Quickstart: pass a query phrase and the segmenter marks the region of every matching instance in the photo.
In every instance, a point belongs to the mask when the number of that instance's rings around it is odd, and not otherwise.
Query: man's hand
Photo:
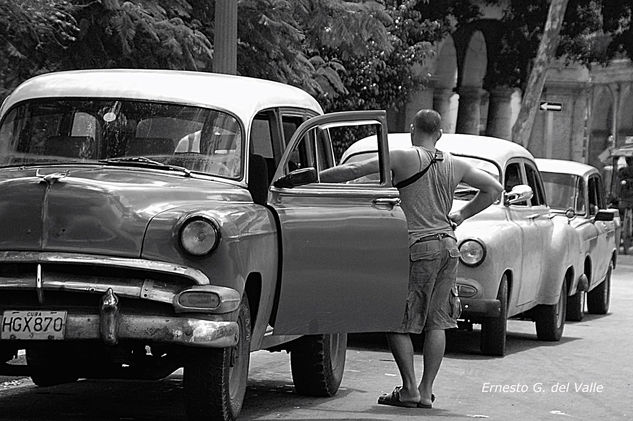
[[[454,229],[458,226],[464,221],[464,217],[462,216],[461,212],[457,211],[456,212],[452,212],[448,215],[449,221],[450,221],[453,228]]]

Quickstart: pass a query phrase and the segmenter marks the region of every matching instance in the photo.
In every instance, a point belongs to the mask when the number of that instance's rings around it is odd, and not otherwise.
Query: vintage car
[[[617,262],[618,249],[617,232],[619,221],[618,209],[607,209],[604,185],[599,170],[592,166],[572,161],[549,159],[535,159],[541,173],[549,204],[557,219],[561,219],[576,229],[580,239],[581,246],[576,270],[584,275],[576,291],[571,290],[567,305],[567,320],[580,321],[583,317],[586,291],[587,311],[593,314],[606,314],[609,310],[611,274]]]
[[[2,104],[0,119],[0,373],[29,375],[39,387],[73,381],[80,377],[161,379],[184,366],[184,397],[188,419],[235,419],[242,407],[247,381],[250,350],[289,350],[293,380],[298,393],[327,397],[337,392],[344,370],[347,332],[383,332],[399,327],[404,313],[408,281],[406,221],[390,179],[385,111],[371,111],[324,114],[318,103],[302,90],[275,82],[209,73],[120,69],[64,72],[41,75],[23,83]],[[318,171],[335,165],[330,132],[358,126],[376,134],[382,173],[374,184],[329,185],[318,181]],[[21,364],[13,357],[24,348],[27,364]]]
[[[481,324],[480,348],[485,355],[505,355],[507,318],[535,320],[537,337],[542,340],[559,341],[563,333],[568,291],[575,291],[579,280],[573,264],[578,253],[579,246],[576,232],[570,225],[554,223],[546,198],[542,181],[532,155],[523,147],[515,143],[491,137],[459,134],[444,134],[437,143],[437,148],[467,161],[498,179],[505,189],[497,202],[460,225],[456,230],[458,245],[461,254],[457,281],[458,293],[463,305],[462,324],[469,329],[474,324]],[[366,137],[351,145],[343,154],[342,163],[365,159],[376,153],[371,148],[376,139]],[[454,195],[454,209],[461,207],[478,192],[470,186],[461,183]],[[389,148],[406,148],[411,146],[410,133],[389,133]]]

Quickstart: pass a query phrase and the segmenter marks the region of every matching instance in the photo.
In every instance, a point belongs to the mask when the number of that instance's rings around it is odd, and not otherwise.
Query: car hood
[[[9,251],[75,252],[134,257],[141,255],[144,234],[150,220],[161,212],[177,207],[193,207],[202,202],[208,206],[215,201],[218,207],[230,200],[244,201],[251,199],[246,190],[233,184],[184,176],[180,173],[167,173],[163,171],[139,170],[98,166],[94,167],[50,167],[13,169],[0,172],[0,250]]]

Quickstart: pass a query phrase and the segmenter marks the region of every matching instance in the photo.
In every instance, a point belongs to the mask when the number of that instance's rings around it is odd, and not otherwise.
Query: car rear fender
[[[543,254],[546,260],[543,267],[542,280],[538,297],[538,304],[546,304],[548,305],[557,304],[563,280],[568,281],[568,291],[574,291],[578,282],[578,277],[584,273],[584,259],[581,253],[579,235],[573,227],[566,223],[555,223],[552,233],[552,237],[549,243],[549,249]]]

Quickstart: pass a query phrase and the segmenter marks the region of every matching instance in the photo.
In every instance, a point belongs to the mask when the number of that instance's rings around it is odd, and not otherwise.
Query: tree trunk
[[[530,137],[535,116],[539,105],[547,70],[551,60],[554,56],[559,43],[559,35],[562,25],[568,1],[569,0],[552,0],[550,4],[547,20],[537,53],[522,100],[521,109],[512,130],[512,140],[522,145],[527,148],[529,145]]]
[[[237,2],[236,0],[215,0],[215,26],[214,47],[213,70],[215,73],[236,74],[237,70]]]

